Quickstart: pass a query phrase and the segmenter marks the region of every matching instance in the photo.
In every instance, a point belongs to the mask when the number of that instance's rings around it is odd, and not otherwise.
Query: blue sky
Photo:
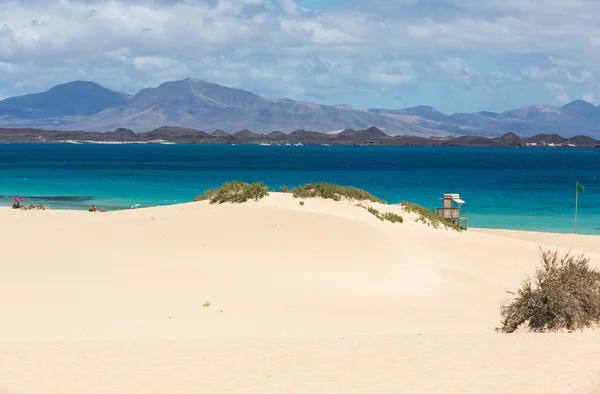
[[[193,0],[0,0],[0,98],[46,90],[55,84],[76,80],[93,80],[109,88],[130,93],[171,80],[193,77],[224,85],[246,89],[267,97],[286,97],[329,104],[348,104],[356,108],[401,108],[419,105],[431,105],[447,113],[485,110],[500,111],[532,104],[562,105],[574,99],[583,99],[595,103],[599,93],[600,43],[600,2],[595,0]]]

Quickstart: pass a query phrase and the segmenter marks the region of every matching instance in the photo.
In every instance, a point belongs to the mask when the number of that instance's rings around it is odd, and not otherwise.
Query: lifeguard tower
[[[454,224],[465,230],[467,229],[468,216],[468,212],[465,211],[465,216],[461,216],[461,206],[466,202],[461,199],[459,194],[444,194],[442,199],[443,201],[443,208],[437,208],[437,215],[443,218],[449,222]]]

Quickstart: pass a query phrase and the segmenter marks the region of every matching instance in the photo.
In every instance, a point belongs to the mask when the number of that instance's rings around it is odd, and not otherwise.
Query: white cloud
[[[162,70],[169,69],[180,66],[178,62],[161,56],[143,56],[133,58],[133,63],[136,68],[143,71]]]
[[[583,100],[588,102],[591,103],[595,103],[595,97],[594,93],[590,92],[586,92],[583,96]]]
[[[588,70],[581,70],[578,74],[578,75],[569,70],[566,71],[566,76],[569,81],[574,82],[583,82],[588,81],[590,80],[592,75],[591,74]]]
[[[470,82],[481,77],[481,74],[477,71],[471,68],[466,62],[461,59],[457,57],[447,57],[439,62],[438,65],[442,72],[443,72],[450,76],[456,81],[466,82]]]
[[[495,80],[501,81],[520,82],[522,81],[522,78],[518,75],[514,74],[510,72],[494,71],[493,71],[489,73],[489,75],[490,79]]]
[[[567,87],[563,85],[551,82],[546,82],[545,85],[548,90],[552,95],[557,102],[562,103],[566,103],[571,101],[570,95]]]
[[[298,95],[322,97],[365,89],[398,88],[433,81],[443,89],[452,84],[479,88],[490,95],[508,85],[518,89],[523,85],[550,93],[554,99],[562,101],[569,97],[569,87],[576,85],[583,89],[595,83],[600,72],[600,23],[600,2],[593,0],[547,0],[542,4],[536,0],[438,0],[435,10],[418,0],[380,0],[339,2],[339,6],[317,11],[304,9],[294,0],[181,0],[175,1],[127,0],[0,0],[0,82],[10,94],[37,91],[73,79],[95,80],[109,87],[130,92],[171,79],[192,76],[273,96]],[[473,67],[472,56],[496,60],[509,59],[513,63],[484,67]]]
[[[530,66],[528,67],[527,67],[522,71],[523,75],[524,75],[532,79],[539,80],[544,79],[549,75],[551,71],[547,70],[544,70],[537,66]]]

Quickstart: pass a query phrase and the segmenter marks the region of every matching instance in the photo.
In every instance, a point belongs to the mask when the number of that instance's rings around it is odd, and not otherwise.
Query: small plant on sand
[[[390,212],[386,212],[381,215],[383,219],[389,221],[393,223],[403,223],[403,217],[394,213]]]
[[[203,307],[206,308],[210,307],[211,305],[211,303],[207,301],[207,302],[204,303]]]
[[[236,181],[232,181],[224,184],[218,189],[210,189],[206,191],[201,195],[197,196],[194,201],[210,200],[211,204],[228,202],[235,203],[242,203],[252,199],[256,201],[268,195],[268,187],[261,182],[258,182],[250,184]]]
[[[583,255],[577,256],[572,255],[570,251],[563,256],[558,255],[558,251],[553,252],[540,250],[541,258],[541,264],[537,269],[533,279],[527,277],[516,293],[510,292],[514,297],[501,305],[501,326],[496,331],[506,333],[511,333],[523,328],[535,332],[551,332],[565,329],[573,331],[600,325],[600,271],[589,266],[589,259]]]
[[[368,206],[367,211],[375,216],[380,220],[382,221],[384,220],[380,213],[377,209],[370,207],[369,208]]]
[[[281,193],[288,193],[289,191],[289,190],[288,186],[284,185],[282,186],[281,186],[279,190],[280,190]]]
[[[304,201],[300,201],[299,204],[300,205],[302,206],[306,204],[305,203]]]
[[[359,201],[369,201],[382,203],[386,203],[385,201],[361,189],[350,186],[344,186],[322,182],[317,183],[309,183],[302,186],[292,188],[291,191],[295,198],[313,198],[317,197],[339,201],[343,198]]]
[[[427,224],[428,226],[432,226],[436,229],[442,227],[450,228],[456,231],[463,231],[458,225],[447,221],[437,215],[435,211],[426,208],[420,205],[402,200],[401,205],[407,213],[416,213],[418,216],[417,221]]]
[[[366,208],[368,212],[372,214],[382,221],[389,221],[393,223],[403,223],[403,219],[402,216],[396,214],[391,212],[379,213],[381,212],[372,207],[366,207],[362,206],[360,207]]]

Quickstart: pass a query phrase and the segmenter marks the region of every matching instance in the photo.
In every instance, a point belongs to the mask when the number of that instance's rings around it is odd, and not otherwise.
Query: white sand
[[[538,260],[538,244],[587,252],[594,264],[600,263],[600,237],[476,230],[463,233],[434,229],[407,219],[403,225],[380,221],[365,210],[346,203],[308,199],[303,207],[289,195],[273,194],[261,201],[237,205],[211,205],[203,203],[108,213],[0,210],[0,251],[0,393],[279,393],[600,393],[600,337],[598,333],[497,335],[493,330],[499,322],[499,306],[507,291],[515,289],[526,274],[532,273]]]

